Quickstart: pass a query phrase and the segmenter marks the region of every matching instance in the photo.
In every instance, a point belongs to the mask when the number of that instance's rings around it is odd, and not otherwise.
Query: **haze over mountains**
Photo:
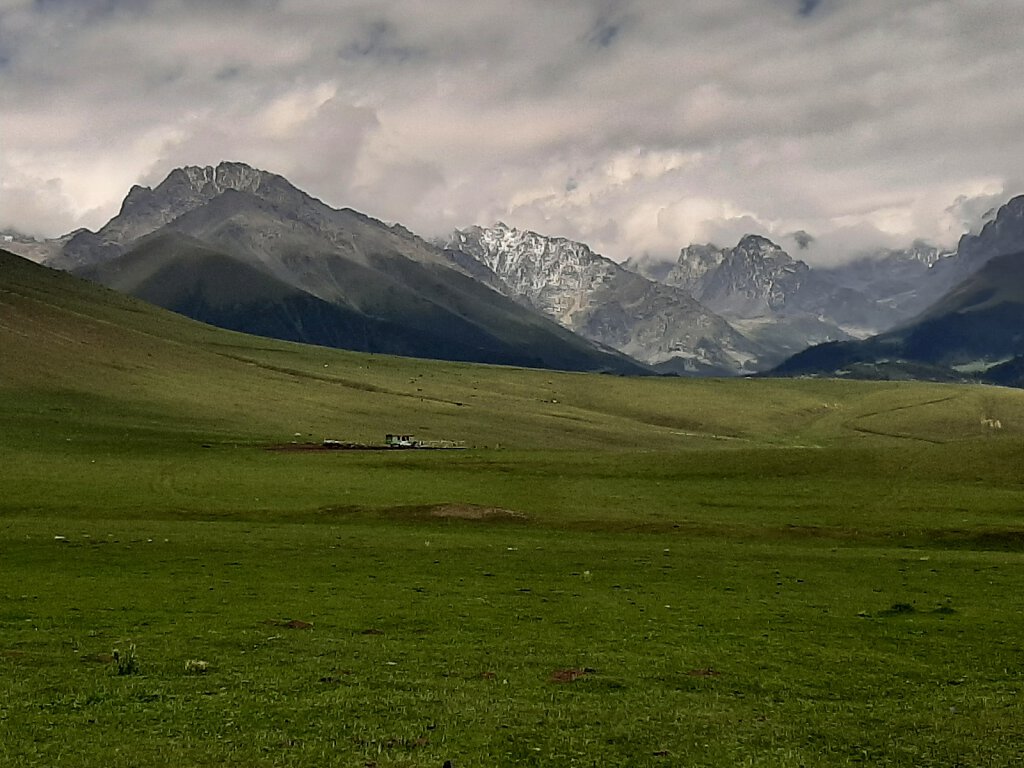
[[[865,340],[819,345],[795,355],[775,370],[780,375],[848,376],[858,378],[922,378],[947,381],[980,380],[1003,385],[1024,386],[1024,251],[994,257],[910,323]]]
[[[586,244],[499,225],[461,229],[433,244],[396,225],[389,226],[356,211],[331,208],[294,187],[283,177],[234,162],[215,166],[178,168],[155,188],[132,187],[117,215],[95,233],[84,229],[45,243],[5,233],[4,242],[11,250],[211,324],[267,336],[364,351],[564,369],[711,375],[747,374],[772,368],[803,349],[825,342],[834,362],[838,350],[853,350],[861,363],[868,350],[892,350],[893,328],[909,328],[915,316],[933,323],[946,306],[954,315],[967,311],[954,287],[966,279],[1019,281],[1019,274],[1001,261],[982,275],[980,271],[996,256],[1024,249],[1024,196],[1011,201],[977,234],[965,235],[954,253],[920,242],[829,268],[812,267],[763,236],[748,233],[732,248],[709,244],[683,246],[675,263],[659,264],[637,258],[620,265],[593,252]],[[933,365],[981,365],[1008,361],[1020,353],[1009,340],[1001,346],[926,356],[917,362]],[[825,359],[808,354],[778,370],[792,373],[866,375],[864,366],[817,369],[806,361]],[[886,342],[855,342],[889,332]]]
[[[779,375],[851,376],[861,378],[925,378],[943,380],[980,380],[1017,386],[1024,385],[1024,196],[1013,198],[977,233],[962,237],[956,255],[936,261],[923,286],[933,291],[942,286],[952,286],[920,314],[890,330],[864,340],[821,345],[794,356],[775,370]]]

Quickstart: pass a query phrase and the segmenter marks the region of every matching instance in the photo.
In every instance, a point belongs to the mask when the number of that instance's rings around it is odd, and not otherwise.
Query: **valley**
[[[452,2],[131,2],[127,0],[3,0],[0,16],[0,768],[1024,768],[1024,156],[1020,1],[879,0]]]
[[[300,345],[213,328],[7,254],[0,263],[0,416],[3,427],[0,515],[0,763],[12,766],[294,765],[457,766],[532,765],[879,765],[1014,764],[1021,739],[1018,656],[1024,640],[1016,614],[1024,543],[1019,466],[1024,436],[1024,392],[992,386],[804,379],[687,379],[566,372],[405,358]],[[275,451],[271,446],[341,440],[379,444],[388,432],[465,442],[466,451]]]

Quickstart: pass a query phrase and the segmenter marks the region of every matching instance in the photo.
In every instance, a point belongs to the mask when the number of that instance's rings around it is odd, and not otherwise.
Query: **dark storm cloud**
[[[804,230],[799,230],[788,235],[796,244],[800,250],[806,250],[811,244],[815,242],[815,238]]]
[[[823,0],[800,0],[798,11],[798,15],[806,17],[812,15],[821,4]]]
[[[379,60],[390,59],[402,62],[423,56],[427,53],[425,48],[410,45],[403,43],[397,26],[389,20],[381,18],[365,24],[356,30],[354,38],[342,47],[340,54],[343,58],[360,57],[367,57]]]
[[[621,1],[615,2],[609,2],[602,6],[598,6],[596,15],[586,36],[586,40],[599,48],[610,48],[618,42],[633,20],[632,11],[628,3]]]
[[[622,29],[620,25],[610,22],[604,22],[594,27],[588,39],[600,47],[605,48],[610,47],[620,33]]]
[[[255,1],[0,0],[0,91],[4,99],[4,150],[0,157],[0,225],[56,234],[80,225],[99,226],[114,213],[132,182],[155,183],[174,166],[238,159],[279,172],[333,205],[355,207],[430,235],[449,227],[501,220],[584,240],[616,259],[643,252],[670,256],[683,245],[751,227],[779,237],[801,229],[816,236],[807,256],[919,236],[955,240],[969,212],[955,200],[1007,197],[1024,174],[1024,155],[1017,150],[1024,109],[1018,1],[986,0],[960,4],[922,0],[828,3],[812,0],[558,0],[459,0],[271,0]]]

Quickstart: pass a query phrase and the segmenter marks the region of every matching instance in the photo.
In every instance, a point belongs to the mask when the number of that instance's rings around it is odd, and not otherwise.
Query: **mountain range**
[[[592,344],[537,313],[499,295],[451,263],[443,251],[397,226],[390,226],[355,211],[334,209],[295,188],[282,177],[235,162],[216,166],[177,168],[156,188],[133,187],[116,217],[96,232],[78,231],[45,262],[200,320],[226,328],[284,339],[370,352],[526,366],[639,374],[647,369],[626,356]]]
[[[1024,196],[1011,199],[979,233],[962,237],[956,255],[933,263],[925,288],[934,290],[934,284],[954,286],[911,320],[867,339],[814,346],[794,356],[773,370],[778,375],[847,376],[861,378],[923,378],[954,381],[979,380],[1005,385],[1024,386]]]
[[[455,231],[443,245],[457,264],[473,263],[473,274],[503,294],[514,297],[584,337],[616,349],[665,373],[729,375],[754,371],[763,350],[693,298],[689,292],[647,279],[592,251],[586,244],[512,228],[500,223],[491,228],[475,227]]]
[[[993,257],[912,322],[864,340],[818,345],[793,356],[773,372],[780,375],[848,376],[858,378],[921,378],[950,381],[980,380],[1003,385],[1024,386],[1024,251]]]
[[[634,259],[618,265],[581,243],[506,226],[468,227],[434,243],[350,209],[334,209],[298,189],[281,176],[238,163],[222,163],[215,167],[179,167],[154,188],[133,186],[117,215],[97,231],[79,230],[46,242],[2,232],[5,248],[211,324],[272,337],[371,352],[528,366],[634,374],[737,375],[773,369],[786,374],[898,375],[890,362],[863,365],[874,352],[901,359],[899,374],[960,378],[968,366],[997,372],[994,362],[1014,366],[1014,344],[968,347],[920,353],[920,338],[940,348],[944,334],[955,334],[949,316],[1008,320],[1012,315],[966,309],[964,295],[972,296],[1003,279],[1014,285],[1020,275],[1001,260],[984,272],[995,258],[1024,250],[1024,196],[1008,202],[980,232],[963,236],[956,251],[944,251],[919,241],[906,249],[885,251],[829,268],[812,267],[761,235],[747,234],[733,248],[706,244],[684,246],[673,263]],[[857,364],[839,365],[844,355],[852,355]]]

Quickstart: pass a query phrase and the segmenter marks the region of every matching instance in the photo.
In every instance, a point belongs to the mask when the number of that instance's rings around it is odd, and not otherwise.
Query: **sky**
[[[915,238],[950,246],[990,210],[1024,190],[1024,85],[1024,6],[1016,0],[217,0],[0,0],[0,228],[53,237],[79,227],[98,228],[116,213],[131,184],[156,185],[175,167],[237,161],[278,173],[333,207],[350,207],[432,238],[469,225],[505,224],[580,240],[619,262],[630,257],[675,258],[681,247],[698,241],[732,246],[747,231],[766,235],[815,261],[839,260],[867,248],[907,246]]]

